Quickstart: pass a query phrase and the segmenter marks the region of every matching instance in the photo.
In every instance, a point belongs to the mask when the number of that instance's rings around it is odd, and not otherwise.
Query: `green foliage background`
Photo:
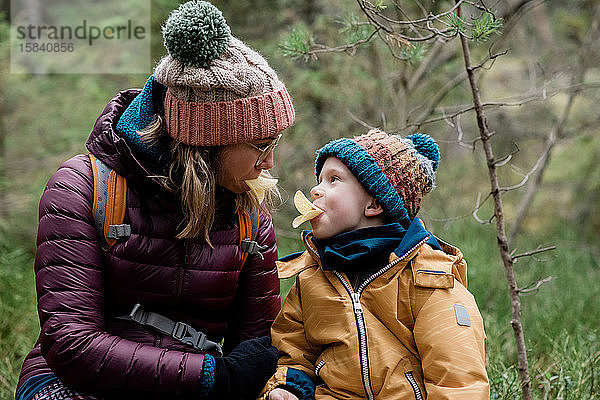
[[[298,188],[307,193],[314,182],[313,167],[314,151],[331,139],[367,131],[357,120],[405,134],[412,130],[404,126],[417,120],[424,102],[433,97],[463,67],[456,42],[446,43],[445,62],[426,72],[420,82],[407,90],[409,78],[427,58],[429,45],[403,49],[406,62],[392,59],[381,40],[359,48],[351,55],[344,53],[321,55],[315,60],[286,58],[278,43],[285,43],[290,33],[335,47],[368,36],[371,32],[349,27],[352,21],[363,20],[355,3],[330,0],[220,1],[214,2],[222,10],[235,35],[263,53],[287,85],[296,106],[297,122],[286,134],[277,151],[275,172],[283,190],[283,204],[274,216],[280,254],[301,250],[298,233],[290,228],[295,212],[290,198]],[[544,245],[556,245],[558,250],[518,261],[516,267],[520,287],[552,275],[553,281],[542,286],[537,293],[523,297],[523,320],[536,398],[588,399],[599,398],[600,266],[598,198],[600,194],[599,89],[586,90],[577,97],[563,136],[557,144],[543,181],[521,233],[513,244],[519,253]],[[84,144],[96,118],[112,95],[125,88],[142,86],[148,75],[18,75],[9,73],[8,13],[3,2],[0,38],[0,399],[12,398],[22,361],[39,334],[33,272],[38,201],[46,182],[62,161],[85,151]],[[482,148],[468,149],[458,144],[456,129],[443,121],[422,125],[421,130],[434,136],[442,147],[442,159],[438,172],[438,188],[426,198],[420,215],[432,232],[461,248],[469,264],[469,284],[484,317],[488,339],[486,345],[493,399],[518,399],[518,377],[510,318],[510,303],[496,243],[494,225],[481,225],[471,216],[478,192],[484,195],[490,191]],[[474,58],[482,60],[493,42],[496,50],[511,49],[478,77],[485,101],[511,101],[546,85],[549,93],[568,84],[594,15],[594,1],[568,1],[546,1],[542,13],[526,12],[485,43],[472,43]],[[500,170],[502,185],[516,184],[523,178],[514,171],[527,172],[535,163],[548,133],[563,109],[568,95],[560,93],[543,100],[487,111],[498,155],[508,154],[517,143],[519,150],[508,165]],[[152,0],[152,46],[153,64],[164,54],[159,27],[177,1]],[[470,104],[470,90],[464,81],[444,98],[433,117]],[[525,188],[506,193],[504,197],[509,228]],[[597,46],[591,46],[591,64],[583,78],[587,82],[600,82]],[[468,114],[460,119],[465,138],[474,139],[478,135],[473,116]],[[493,212],[487,202],[478,213],[481,218],[488,218]],[[444,9],[448,2],[422,2],[427,7]],[[512,2],[494,2],[500,11]],[[291,282],[282,282],[282,292],[286,294]],[[407,9],[415,11],[413,2],[405,2]]]

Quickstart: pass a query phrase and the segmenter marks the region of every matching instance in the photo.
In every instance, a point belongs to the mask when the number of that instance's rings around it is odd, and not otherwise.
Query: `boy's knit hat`
[[[395,135],[390,135],[375,128],[366,134],[350,139],[345,138],[332,141],[317,151],[315,172],[318,178],[325,161],[329,157],[335,157],[344,163],[363,185],[369,194],[378,201],[389,219],[394,222],[399,222],[406,227],[419,211],[423,196],[431,191],[435,185],[435,172],[437,168],[440,156],[438,145],[428,134],[414,134],[405,138]]]
[[[169,54],[161,59],[154,71],[154,78],[168,88],[163,102],[167,132],[175,139],[189,145],[200,146],[224,145],[271,137],[291,125],[295,117],[291,99],[285,87],[263,57],[233,36],[221,12],[213,5],[205,1],[191,0],[172,12],[162,29],[165,46]]]

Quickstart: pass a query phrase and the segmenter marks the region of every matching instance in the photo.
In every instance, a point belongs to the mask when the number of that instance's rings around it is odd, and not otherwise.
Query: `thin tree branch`
[[[531,283],[529,285],[522,289],[518,289],[518,292],[519,296],[528,295],[528,294],[537,293],[539,289],[544,283],[547,283],[555,279],[551,276]]]
[[[435,108],[447,94],[466,78],[466,73],[462,71],[452,79],[446,82],[442,88],[438,90],[429,103],[427,108],[420,116],[417,123],[416,129],[418,129],[423,121],[432,114]],[[413,75],[406,86],[406,90],[410,92],[416,85],[429,64],[434,59],[428,57],[420,66],[418,70]],[[478,65],[474,67],[474,70],[481,68],[488,69],[492,66],[497,57],[507,54],[508,50],[500,53],[492,54],[490,50],[488,53],[488,57]],[[492,59],[492,63],[489,67],[485,67],[485,64]],[[442,41],[436,41],[434,46],[439,45],[441,47]],[[422,105],[415,109],[422,108]],[[412,110],[408,114],[412,115]]]
[[[346,109],[347,112],[353,120],[361,125],[367,129],[374,129],[375,127],[370,125],[366,122],[357,117],[357,116],[348,109]]]
[[[494,215],[487,220],[484,220],[480,218],[477,214],[481,206],[486,202],[488,198],[490,198],[491,194],[487,195],[483,202],[481,200],[481,194],[479,191],[477,198],[477,200],[475,208],[472,213],[472,215],[476,221],[482,224],[491,224],[492,220],[494,219]]]
[[[473,66],[473,70],[478,70],[476,69],[482,68],[488,70],[490,70],[498,57],[503,56],[507,54],[509,50],[508,49],[501,52],[496,53],[492,54],[490,48],[487,59],[478,65],[474,67]],[[485,66],[486,63],[491,60],[492,62],[489,66]]]
[[[538,159],[536,163],[528,173],[524,175],[524,176],[521,182],[515,185],[510,186],[501,188],[502,191],[508,191],[517,189],[525,185],[528,181],[532,174],[539,170],[540,166],[544,163],[547,157],[545,151]],[[510,234],[509,237],[510,239]]]
[[[530,96],[519,101],[509,102],[486,102],[481,104],[483,108],[515,107],[519,107],[528,103],[538,101],[543,101],[560,93],[565,92],[571,93],[580,92],[586,89],[594,89],[600,87],[600,82],[589,82],[587,83],[574,84],[563,88],[557,89],[549,94],[545,88],[541,89],[539,95]],[[425,120],[420,122],[410,123],[394,131],[398,132],[412,128],[419,128],[424,125],[436,122],[439,122],[448,118],[453,119],[459,115],[464,114],[470,111],[475,110],[475,106],[463,106],[465,107],[450,114]]]
[[[466,218],[470,216],[474,216],[477,221],[483,224],[488,224],[491,222],[484,220],[480,219],[477,215],[479,209],[487,200],[491,196],[488,194],[486,198],[481,203],[481,193],[478,193],[477,203],[474,209],[469,212],[469,213],[462,215],[452,217],[442,218],[429,217],[428,219],[435,222],[450,222]],[[493,220],[493,215],[492,218]]]
[[[497,160],[494,160],[494,163],[495,167],[500,167],[505,165],[512,159],[513,155],[517,154],[520,150],[517,144],[513,142],[513,144],[515,147],[515,149],[505,156]]]
[[[317,54],[322,53],[327,53],[346,52],[350,51],[352,55],[359,46],[368,42],[380,31],[376,28],[368,37],[349,44],[333,47],[329,47],[325,45],[319,44],[312,45],[317,48],[301,54],[307,56],[316,57]]]
[[[441,36],[449,38],[457,36],[456,30],[452,27],[441,30],[431,27],[429,24],[431,20],[451,13],[452,9],[437,16],[432,15],[422,19],[402,21],[392,19],[381,13],[374,8],[373,5],[363,0],[356,0],[359,6],[370,22],[374,27],[378,27],[388,34],[400,37],[403,40],[409,42],[424,42]],[[425,23],[428,26],[420,29],[426,30],[431,33],[427,36],[413,36],[403,35],[395,31],[390,25],[408,25],[414,27],[421,23]],[[453,9],[457,8],[456,4]],[[459,0],[461,3],[463,0]]]
[[[522,228],[523,222],[531,206],[543,179],[544,173],[549,163],[556,142],[563,137],[565,126],[571,111],[575,98],[581,91],[584,85],[589,87],[590,83],[585,83],[581,82],[588,67],[586,62],[586,58],[594,41],[593,38],[598,28],[600,17],[600,4],[595,8],[594,17],[587,35],[579,54],[579,61],[577,71],[572,75],[570,87],[574,90],[569,91],[569,98],[558,120],[551,129],[545,142],[544,149],[536,165],[538,168],[536,173],[519,205],[517,215],[511,227],[508,237],[511,243]]]
[[[470,143],[465,142],[463,139],[464,133],[462,129],[462,125],[460,121],[461,115],[460,115],[456,117],[456,127],[458,135],[457,139],[457,143],[462,147],[469,148],[467,149],[474,150],[475,148],[475,143],[481,139],[478,137],[474,139],[470,140]]]
[[[527,252],[518,254],[512,256],[513,261],[515,261],[519,258],[532,256],[540,253],[556,249],[556,246],[547,246],[549,247],[540,248]]]
[[[420,19],[412,20],[395,20],[388,17],[382,14],[371,8],[368,12],[374,12],[381,18],[385,20],[390,23],[397,25],[414,25],[427,22],[433,19],[439,19],[456,11],[465,0],[458,0],[452,8],[446,11],[436,15],[430,14],[426,17]],[[363,0],[358,0],[358,3],[362,10],[365,14],[369,14],[366,12],[366,7],[363,7],[366,2]],[[402,8],[397,5],[399,4],[394,4],[400,9]]]

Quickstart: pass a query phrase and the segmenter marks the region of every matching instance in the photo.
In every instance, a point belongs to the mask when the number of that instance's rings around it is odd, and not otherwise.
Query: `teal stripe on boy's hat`
[[[354,141],[346,138],[332,141],[317,151],[317,155],[315,163],[315,174],[318,177],[325,162],[328,157],[335,157],[341,160],[356,177],[370,195],[374,197],[380,204],[390,219],[399,222],[403,225],[409,226],[411,220],[402,198],[398,193],[388,178],[383,172],[373,157],[364,149]]]

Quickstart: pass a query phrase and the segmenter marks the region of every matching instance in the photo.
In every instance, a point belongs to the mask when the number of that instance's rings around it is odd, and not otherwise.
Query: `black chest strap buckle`
[[[141,325],[146,326],[171,337],[178,341],[190,346],[199,351],[215,353],[222,357],[223,353],[221,346],[218,343],[208,340],[207,336],[202,332],[195,329],[188,324],[181,322],[176,322],[160,314],[144,310],[140,303],[136,303],[129,315],[117,318],[135,322]]]

